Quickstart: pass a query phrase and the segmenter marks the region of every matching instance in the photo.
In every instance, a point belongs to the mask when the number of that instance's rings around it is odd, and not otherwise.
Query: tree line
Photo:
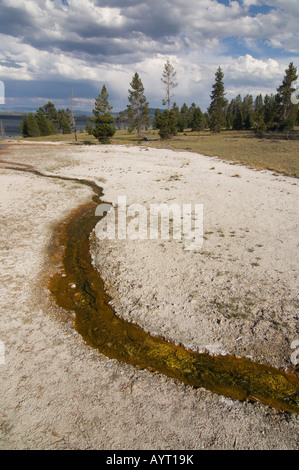
[[[238,130],[245,129],[252,129],[261,134],[267,131],[285,131],[292,130],[295,125],[299,125],[299,106],[292,103],[291,99],[292,93],[296,90],[293,86],[298,77],[297,70],[291,62],[287,70],[286,69],[284,78],[282,84],[277,88],[277,92],[270,95],[266,94],[264,97],[260,94],[254,100],[252,95],[247,95],[242,99],[240,94],[228,104],[226,108],[226,127]]]
[[[23,118],[20,125],[20,129],[22,137],[35,137],[53,135],[58,133],[69,134],[75,131],[75,123],[73,114],[69,108],[66,111],[62,109],[60,110],[56,110],[55,105],[49,101],[48,103],[38,109],[36,113],[30,113]]]
[[[206,112],[202,112],[201,108],[194,103],[189,107],[184,103],[180,109],[174,101],[174,90],[178,85],[174,68],[169,60],[165,63],[161,79],[163,89],[165,94],[162,103],[167,109],[156,109],[153,121],[151,122],[149,104],[145,95],[145,90],[141,79],[137,71],[133,76],[128,93],[128,104],[126,110],[119,113],[115,120],[111,113],[113,108],[109,103],[109,95],[105,84],[95,101],[93,114],[89,119],[86,126],[86,131],[103,143],[108,143],[116,131],[116,127],[125,128],[130,132],[135,130],[141,139],[144,131],[152,125],[158,132],[161,139],[170,138],[187,129],[194,131],[200,131],[204,129],[219,133],[224,129],[246,130],[250,129],[262,134],[268,131],[287,131],[293,129],[295,125],[299,123],[299,105],[292,104],[291,95],[295,91],[294,84],[298,78],[297,69],[291,61],[286,71],[282,83],[277,89],[275,94],[254,97],[248,93],[243,99],[240,94],[229,102],[226,97],[224,82],[224,74],[220,66],[217,70],[210,97],[211,101]],[[54,104],[50,102],[39,108],[35,115],[31,113],[22,120],[21,127],[21,134],[25,137],[40,136],[54,134],[58,132],[67,133],[73,132],[75,125],[72,113],[69,109],[56,111]]]
[[[229,102],[226,97],[226,93],[224,85],[224,75],[220,66],[217,70],[210,97],[211,101],[207,111],[203,113],[200,107],[194,103],[189,107],[184,103],[180,110],[173,100],[173,91],[178,85],[176,78],[176,73],[171,63],[166,61],[161,79],[165,95],[162,103],[168,107],[164,110],[156,109],[152,127],[158,130],[161,139],[167,139],[186,129],[197,131],[208,129],[212,132],[220,132],[224,129],[247,130],[251,129],[261,134],[267,131],[287,131],[293,129],[295,125],[299,123],[299,105],[292,104],[291,97],[295,90],[294,83],[298,78],[297,69],[291,61],[285,72],[282,84],[278,87],[275,94],[262,96],[261,94],[254,98],[248,93],[243,99],[240,94]],[[121,128],[126,128],[130,131],[136,130],[138,136],[142,138],[142,131],[149,128],[149,105],[144,93],[144,87],[139,75],[135,72],[128,93],[128,105],[126,111],[119,113],[117,119],[113,119],[110,113],[111,107],[108,100],[109,96],[105,84],[96,102],[96,106],[93,112],[93,116],[87,126],[87,131],[92,134],[102,142],[108,142],[110,137],[116,132],[116,124]]]

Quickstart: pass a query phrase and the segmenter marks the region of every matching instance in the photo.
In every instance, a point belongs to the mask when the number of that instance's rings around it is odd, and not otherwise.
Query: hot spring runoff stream
[[[130,364],[140,369],[156,371],[169,377],[174,378],[191,387],[202,387],[214,393],[242,401],[257,401],[281,411],[299,414],[299,379],[295,373],[291,373],[263,364],[257,363],[247,358],[239,358],[232,355],[210,355],[206,353],[198,353],[149,334],[136,325],[128,322],[117,316],[109,303],[110,299],[105,291],[104,284],[97,271],[92,264],[90,253],[90,235],[100,218],[94,215],[103,191],[93,182],[89,181],[44,174],[29,166],[10,162],[1,162],[6,164],[5,168],[34,173],[37,177],[54,178],[80,183],[89,186],[95,193],[91,202],[74,210],[67,219],[58,225],[51,243],[51,256],[55,263],[59,260],[59,270],[50,278],[48,287],[58,306],[64,310],[75,313],[75,327],[87,344],[97,349],[106,357]]]

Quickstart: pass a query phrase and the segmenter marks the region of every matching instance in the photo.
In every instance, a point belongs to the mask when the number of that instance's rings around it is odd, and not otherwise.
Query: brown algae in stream
[[[76,182],[88,186],[94,191],[93,202],[80,207],[71,214],[67,220],[60,224],[56,231],[50,247],[51,259],[56,272],[49,280],[49,290],[54,295],[57,305],[65,311],[75,312],[75,327],[86,342],[106,356],[132,365],[141,369],[153,370],[180,381],[185,384],[197,388],[202,387],[214,393],[239,400],[257,401],[281,411],[299,414],[299,379],[295,373],[289,373],[271,366],[256,363],[246,358],[238,358],[232,355],[215,356],[188,350],[156,336],[152,336],[137,326],[118,317],[109,303],[110,299],[105,292],[104,284],[97,271],[93,266],[91,260],[89,238],[99,218],[95,216],[98,198],[102,194],[102,190],[94,182],[75,178],[43,174],[29,165],[0,160],[4,167],[13,170],[33,173],[38,177],[43,177]]]
[[[232,355],[220,355],[214,356],[207,353],[197,353],[158,337],[152,336],[137,326],[117,316],[109,303],[110,299],[105,292],[104,284],[97,271],[92,265],[90,253],[90,235],[99,218],[95,216],[96,202],[81,207],[72,213],[68,220],[59,227],[53,247],[56,247],[56,253],[51,253],[56,259],[61,259],[61,270],[51,277],[49,288],[56,300],[57,304],[65,310],[75,312],[75,328],[89,345],[97,349],[106,356],[132,365],[138,368],[156,371],[196,388],[202,387],[214,393],[242,401],[257,401],[281,411],[299,414],[299,379],[295,373],[289,373],[271,366],[257,363],[247,358],[238,358]]]

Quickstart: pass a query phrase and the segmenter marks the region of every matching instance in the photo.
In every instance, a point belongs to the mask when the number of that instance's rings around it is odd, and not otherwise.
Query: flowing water
[[[63,269],[51,279],[50,288],[59,306],[76,313],[75,327],[87,343],[108,357],[142,368],[154,370],[194,387],[203,387],[215,393],[239,400],[256,400],[280,410],[299,413],[299,381],[296,375],[265,365],[254,362],[246,358],[237,358],[231,355],[223,355],[213,356],[206,353],[200,354],[169,342],[160,337],[152,336],[137,326],[118,317],[109,303],[110,299],[105,292],[104,285],[97,271],[93,266],[91,261],[89,236],[99,218],[94,215],[97,204],[93,203],[76,210],[58,232],[55,247],[65,246],[63,261]]]
[[[295,373],[291,373],[266,365],[257,363],[247,358],[238,358],[232,355],[213,355],[191,351],[160,338],[149,334],[136,325],[128,322],[117,316],[109,303],[110,299],[105,292],[104,284],[97,271],[92,264],[90,253],[90,234],[100,218],[95,216],[95,211],[101,191],[93,182],[43,174],[28,166],[9,163],[12,169],[19,171],[30,171],[40,177],[47,177],[79,182],[91,187],[95,194],[92,202],[74,210],[67,220],[57,226],[51,246],[51,256],[54,261],[60,260],[60,266],[49,282],[49,289],[58,304],[63,310],[75,312],[75,327],[86,342],[106,356],[132,365],[138,368],[155,371],[194,387],[202,387],[215,393],[238,400],[258,401],[279,410],[299,414],[299,379]]]

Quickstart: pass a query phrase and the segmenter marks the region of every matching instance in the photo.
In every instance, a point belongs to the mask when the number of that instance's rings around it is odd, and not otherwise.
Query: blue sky
[[[209,104],[211,91],[217,69],[220,65],[224,73],[224,82],[228,100],[237,95],[273,93],[282,82],[285,70],[291,61],[299,67],[299,0],[162,0],[0,0],[0,79],[5,85],[5,105],[0,105],[0,109],[7,110],[22,106],[35,109],[50,100],[59,108],[69,107],[72,89],[75,109],[91,111],[95,97],[100,93],[103,83],[107,87],[111,104],[117,112],[128,105],[128,90],[133,74],[138,72],[144,84],[146,97],[152,107],[162,107],[163,92],[161,78],[165,61],[170,60],[177,73],[178,86],[175,90],[174,99],[178,105],[195,103],[205,110]]]

